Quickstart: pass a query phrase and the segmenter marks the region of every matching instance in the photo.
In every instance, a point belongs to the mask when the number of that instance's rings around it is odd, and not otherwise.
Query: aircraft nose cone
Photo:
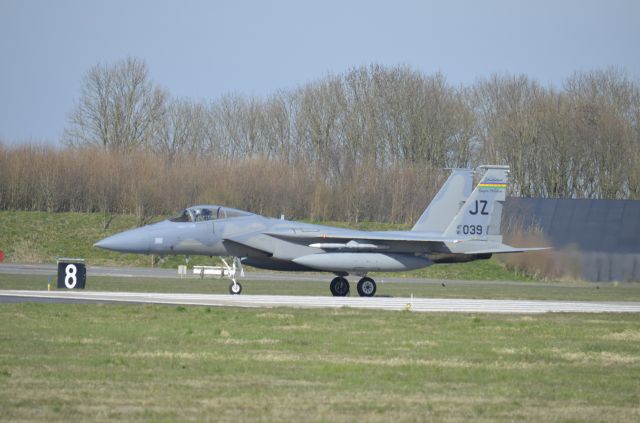
[[[94,246],[100,248],[113,251],[129,253],[140,253],[144,254],[149,252],[149,235],[145,228],[139,228],[120,233],[103,239],[95,243]]]

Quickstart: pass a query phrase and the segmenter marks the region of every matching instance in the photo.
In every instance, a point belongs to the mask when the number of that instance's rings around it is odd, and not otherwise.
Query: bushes
[[[0,145],[0,210],[21,210],[74,211],[135,214],[140,224],[146,222],[151,216],[172,213],[185,206],[200,203],[222,204],[273,216],[284,214],[289,218],[310,218],[318,220],[379,220],[414,221],[438,188],[444,173],[414,166],[395,166],[380,170],[366,165],[354,165],[343,179],[332,182],[320,168],[302,163],[290,165],[280,160],[257,157],[238,161],[218,159],[210,156],[183,155],[170,161],[164,155],[148,152],[118,153],[95,148],[75,148],[57,149],[52,147],[25,145],[11,148]]]

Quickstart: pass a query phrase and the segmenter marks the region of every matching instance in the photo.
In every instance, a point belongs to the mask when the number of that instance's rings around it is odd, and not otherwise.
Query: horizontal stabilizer
[[[508,245],[503,244],[496,248],[489,248],[481,250],[477,250],[465,252],[462,254],[488,254],[511,253],[515,253],[526,252],[547,250],[553,247],[534,247],[530,248],[512,247]]]

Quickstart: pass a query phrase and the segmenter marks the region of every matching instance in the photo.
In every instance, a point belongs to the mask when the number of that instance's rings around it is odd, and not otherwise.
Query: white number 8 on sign
[[[74,289],[77,283],[77,267],[73,264],[68,264],[65,269],[65,277],[64,281],[65,285],[68,289]]]

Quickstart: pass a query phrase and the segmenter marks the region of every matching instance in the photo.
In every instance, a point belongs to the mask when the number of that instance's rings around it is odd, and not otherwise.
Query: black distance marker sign
[[[61,261],[58,262],[57,275],[57,288],[64,289],[84,289],[86,280],[86,269],[84,263],[78,263]]]

